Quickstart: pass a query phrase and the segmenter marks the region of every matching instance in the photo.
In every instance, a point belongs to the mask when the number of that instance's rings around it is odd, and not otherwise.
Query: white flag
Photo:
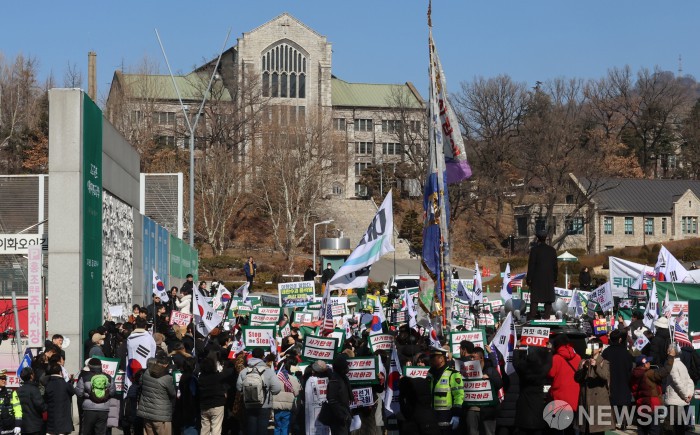
[[[393,222],[392,191],[390,190],[369,226],[364,236],[358,245],[328,284],[332,289],[365,288],[369,277],[369,267],[384,255],[394,251],[394,247],[392,243],[394,227]]]
[[[225,287],[223,283],[219,283],[218,286],[217,291],[215,295],[212,299],[213,308],[216,310],[221,306],[227,304],[231,297],[230,291]],[[248,283],[246,281],[246,286]]]
[[[509,312],[498,331],[492,340],[491,345],[492,348],[497,348],[505,360],[505,370],[508,375],[515,371],[513,361],[513,353],[515,344],[517,340],[515,325],[512,320],[512,313]]]
[[[501,297],[504,302],[512,298],[512,294],[508,290],[508,286],[511,280],[511,275],[510,266],[508,262],[504,274],[502,288],[500,292]]]
[[[408,289],[405,289],[404,294],[404,298],[406,305],[406,318],[409,328],[415,329],[417,326],[417,322],[415,306],[413,302],[413,297],[409,294]]]
[[[198,331],[203,335],[208,335],[210,331],[220,324],[222,319],[220,315],[214,311],[212,307],[208,304],[204,298],[198,291],[194,291],[197,308],[197,310],[194,314],[195,325]]]
[[[433,327],[432,323],[429,323],[429,338],[430,346],[434,348],[441,348],[441,345],[439,340],[437,336],[437,333]]]
[[[164,284],[160,278],[157,274],[155,270],[153,270],[153,296],[159,296],[162,302],[168,302],[169,300],[168,294],[165,288]]]
[[[663,312],[664,316],[670,319],[671,319],[672,315],[672,308],[670,304],[669,292],[667,289],[665,296],[663,308]]]
[[[395,342],[392,346],[392,350],[390,362],[390,368],[386,383],[386,387],[384,397],[384,406],[387,411],[394,414],[398,413],[400,407],[398,402],[399,388],[399,382],[401,375],[401,366]]]
[[[655,331],[654,321],[658,318],[658,297],[656,287],[656,283],[654,280],[651,290],[649,294],[649,299],[646,306],[643,322],[646,327],[653,332]]]
[[[277,355],[277,343],[275,339],[271,333],[268,333],[269,339],[270,353]]]
[[[654,270],[658,281],[669,282],[683,282],[689,273],[685,268],[670,252],[666,247],[662,245],[658,257]]]
[[[481,303],[483,298],[483,291],[482,276],[481,271],[479,267],[478,262],[475,261],[475,270],[473,287],[473,291],[475,299]]]
[[[458,280],[457,290],[456,295],[460,300],[467,302],[471,302],[472,300],[472,294],[469,293],[465,287],[462,280]]]
[[[574,290],[574,293],[569,303],[568,308],[572,308],[574,313],[574,317],[578,317],[584,314],[584,310],[582,306],[580,294],[579,294],[578,290]]]

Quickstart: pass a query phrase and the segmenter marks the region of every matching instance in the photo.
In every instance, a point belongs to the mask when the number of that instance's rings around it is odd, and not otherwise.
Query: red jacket
[[[567,402],[575,412],[578,406],[580,386],[574,379],[574,375],[578,369],[581,359],[570,344],[566,344],[557,349],[552,359],[552,366],[548,374],[551,379],[551,386],[549,392],[553,400],[561,400]]]

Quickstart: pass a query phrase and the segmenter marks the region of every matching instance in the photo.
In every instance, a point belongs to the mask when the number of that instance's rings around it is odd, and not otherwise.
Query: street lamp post
[[[316,223],[313,224],[313,267],[315,271],[316,269],[316,228],[318,225],[331,223],[334,221],[331,219],[329,220],[328,220]]]

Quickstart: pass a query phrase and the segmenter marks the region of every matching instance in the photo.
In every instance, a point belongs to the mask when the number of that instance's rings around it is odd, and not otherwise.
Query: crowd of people
[[[63,337],[58,333],[20,374],[21,386],[15,391],[6,387],[7,373],[0,371],[0,434],[36,433],[102,435],[117,427],[125,434],[269,434],[386,434],[519,434],[570,433],[593,434],[635,426],[638,433],[653,434],[666,430],[684,434],[689,424],[690,406],[700,374],[700,358],[691,346],[679,346],[672,340],[667,317],[656,318],[651,329],[644,327],[643,313],[635,310],[626,326],[620,317],[613,327],[602,332],[592,324],[602,312],[581,317],[578,330],[553,333],[547,345],[523,347],[516,342],[506,356],[491,344],[500,325],[487,328],[484,342],[460,341],[456,355],[447,333],[432,335],[426,325],[383,324],[383,331],[394,336],[391,350],[373,350],[369,336],[377,331],[356,321],[348,322],[345,337],[332,360],[302,360],[305,328],[293,323],[283,310],[277,326],[291,325],[287,334],[266,348],[246,349],[242,342],[242,327],[249,324],[249,315],[237,315],[230,328],[216,327],[203,336],[192,323],[181,327],[169,321],[172,311],[191,314],[193,291],[206,298],[213,296],[203,281],[196,289],[191,274],[181,288],[172,287],[166,302],[155,296],[150,306],[135,306],[125,322],[108,321],[89,332],[83,351],[86,358],[81,373],[69,374],[64,367]],[[352,358],[378,356],[378,383],[372,384],[370,400],[358,404],[348,377]],[[486,390],[477,401],[471,400],[469,370],[476,370]],[[125,371],[123,385],[104,366],[105,359],[116,359]],[[553,275],[549,251],[530,263]],[[257,265],[250,257],[245,273],[251,286]],[[410,376],[399,369],[407,367],[426,367],[420,376]],[[78,405],[77,428],[73,425],[72,410],[74,399]],[[542,272],[532,271],[527,280],[533,286]],[[635,342],[641,336],[647,341],[640,350]],[[399,370],[391,370],[394,357],[398,360]],[[541,301],[552,306],[546,294]]]

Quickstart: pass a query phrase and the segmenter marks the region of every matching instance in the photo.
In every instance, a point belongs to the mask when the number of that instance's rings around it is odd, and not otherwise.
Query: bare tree
[[[528,94],[524,83],[515,83],[509,76],[503,75],[491,79],[477,78],[471,83],[462,83],[461,90],[455,97],[458,118],[468,140],[469,150],[474,154],[470,161],[474,169],[475,178],[468,188],[450,189],[451,206],[474,207],[478,210],[477,216],[485,217],[484,224],[493,228],[499,237],[503,235],[501,227],[505,204],[511,197],[512,187],[524,176],[513,164],[517,151],[516,145],[528,100]],[[488,205],[495,202],[495,217],[485,213]]]
[[[272,106],[272,121],[266,124],[258,148],[260,152],[253,163],[255,200],[257,205],[269,218],[276,247],[290,262],[290,271],[293,265],[292,261],[296,248],[309,235],[309,224],[320,200],[326,192],[333,170],[332,164],[335,145],[340,142],[332,139],[331,118],[323,112],[311,112],[302,117],[297,114],[296,119],[291,115],[296,108],[292,106]]]
[[[82,88],[83,80],[82,71],[78,68],[77,64],[68,62],[66,71],[65,71],[63,79],[63,86],[67,88]]]
[[[623,138],[629,147],[635,150],[641,167],[645,175],[658,177],[658,160],[670,153],[677,132],[676,125],[689,108],[690,101],[688,89],[670,73],[660,71],[657,67],[652,71],[645,68],[638,72],[634,81],[629,66],[621,69],[613,69],[608,72],[608,80],[620,101],[619,113],[624,117]]]
[[[42,119],[47,122],[48,116],[48,105],[42,104],[41,100],[45,95],[46,91],[37,80],[38,62],[35,58],[18,55],[13,59],[6,60],[0,53],[0,170],[5,173],[19,173],[23,171],[23,159],[27,150],[44,140],[43,136],[48,134],[48,123],[44,122],[45,132],[41,130]]]

